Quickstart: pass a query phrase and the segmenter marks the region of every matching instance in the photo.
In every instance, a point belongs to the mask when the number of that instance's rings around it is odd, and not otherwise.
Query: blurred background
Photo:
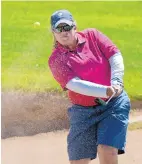
[[[113,41],[121,51],[124,59],[125,67],[125,72],[124,81],[125,89],[128,93],[131,99],[133,109],[142,108],[142,38],[142,2],[94,2],[73,2],[69,1],[55,2],[57,1],[49,2],[29,2],[17,2],[2,1],[2,20],[1,24],[2,34],[1,42],[2,50],[2,72],[1,76],[2,82],[2,138],[5,138],[13,136],[17,136],[32,135],[37,133],[50,131],[60,129],[68,128],[68,120],[66,112],[67,108],[70,104],[65,93],[63,93],[60,87],[53,78],[48,67],[47,62],[52,50],[53,40],[50,28],[50,17],[53,12],[60,9],[67,9],[72,13],[77,23],[77,27],[78,31],[88,28],[96,28],[101,31]],[[40,22],[37,24],[34,22]]]

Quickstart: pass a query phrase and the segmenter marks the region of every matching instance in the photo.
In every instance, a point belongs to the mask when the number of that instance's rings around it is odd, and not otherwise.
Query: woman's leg
[[[97,141],[98,149],[97,147],[100,163],[101,164],[118,164],[118,154],[122,154],[125,153],[126,140],[128,123],[129,117],[130,105],[130,101],[126,93],[124,91],[120,96],[116,97],[112,102],[108,104],[107,109],[108,107],[109,114],[106,118],[102,119],[98,124],[97,135]]]
[[[76,160],[70,161],[70,164],[89,164],[90,160],[91,159],[82,159],[80,160]]]
[[[98,153],[100,164],[118,164],[118,149],[116,148],[105,145],[98,145]]]
[[[96,140],[97,128],[95,124],[96,120],[94,117],[94,110],[90,108],[74,105],[73,107],[69,108],[68,113],[70,123],[70,127],[69,132],[67,139],[67,147],[69,158],[69,162],[70,160],[71,164],[88,164],[90,160],[90,159],[94,159],[96,158],[97,150]]]

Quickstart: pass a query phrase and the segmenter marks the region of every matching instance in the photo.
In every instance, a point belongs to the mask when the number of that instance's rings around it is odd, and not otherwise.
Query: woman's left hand
[[[123,89],[124,88],[118,85],[114,85],[111,87],[113,87],[116,93],[114,97],[116,97],[120,95]]]

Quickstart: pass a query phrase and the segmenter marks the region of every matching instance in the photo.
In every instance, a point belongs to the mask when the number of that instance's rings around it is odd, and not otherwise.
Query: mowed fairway
[[[60,90],[59,85],[54,80],[47,65],[48,58],[51,53],[53,38],[50,29],[50,16],[55,10],[62,9],[67,9],[72,12],[77,22],[78,30],[82,30],[89,27],[92,28],[97,28],[113,40],[120,49],[123,55],[125,64],[125,75],[124,79],[125,87],[129,94],[133,99],[137,97],[142,97],[142,45],[142,2],[2,2],[2,90],[15,90],[32,91],[30,92],[39,91]],[[34,27],[34,22],[38,22],[37,21],[41,23],[40,27]]]

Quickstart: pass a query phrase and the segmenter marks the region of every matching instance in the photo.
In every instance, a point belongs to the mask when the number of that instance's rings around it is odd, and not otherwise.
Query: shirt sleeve
[[[93,29],[93,33],[95,37],[97,44],[102,53],[104,54],[107,59],[108,59],[112,56],[118,52],[120,52],[120,51],[117,47],[108,37],[98,30],[97,29]]]
[[[55,80],[59,83],[63,90],[67,90],[66,85],[72,78],[76,77],[73,71],[65,64],[64,63],[64,62],[59,59],[61,58],[56,57],[52,57],[48,60],[48,64],[53,76]]]
[[[111,68],[111,85],[118,85],[122,87],[123,87],[123,81],[124,71],[124,67],[123,58],[121,53],[117,53],[115,54],[111,57],[110,57],[109,61]]]

